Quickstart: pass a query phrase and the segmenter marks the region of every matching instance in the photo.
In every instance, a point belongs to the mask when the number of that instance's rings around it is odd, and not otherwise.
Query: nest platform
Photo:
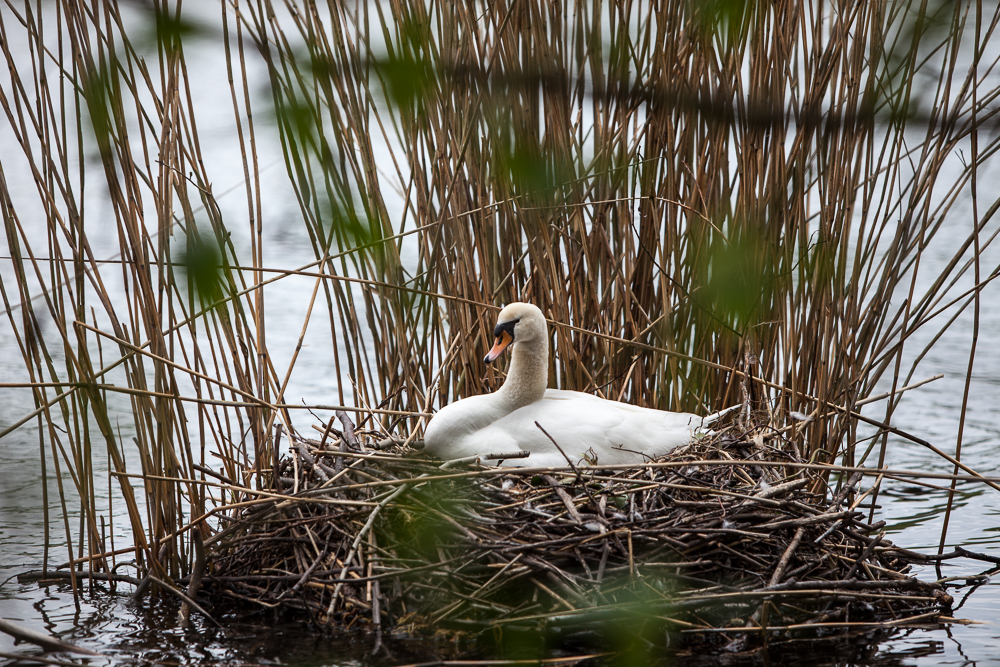
[[[390,439],[377,444],[375,435],[329,432],[317,440],[293,436],[290,455],[280,461],[272,495],[240,510],[213,541],[206,591],[272,609],[305,611],[318,626],[412,633],[445,629],[476,632],[492,628],[573,628],[625,619],[653,619],[680,633],[738,633],[756,629],[849,627],[861,623],[885,624],[928,623],[949,615],[952,599],[940,584],[924,582],[908,574],[917,555],[886,541],[882,522],[868,523],[857,487],[862,475],[830,481],[828,472],[808,467],[778,435],[766,439],[733,426],[640,467],[490,468],[470,462],[440,463]]]

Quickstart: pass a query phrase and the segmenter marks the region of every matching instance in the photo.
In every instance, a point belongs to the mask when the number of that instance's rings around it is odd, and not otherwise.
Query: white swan
[[[524,303],[511,303],[500,312],[494,334],[497,342],[485,357],[487,364],[496,360],[509,345],[513,350],[507,378],[501,388],[494,393],[469,397],[442,408],[431,420],[425,432],[425,449],[442,460],[529,450],[529,458],[507,459],[502,465],[555,467],[567,465],[566,458],[537,425],[537,421],[575,464],[638,464],[663,455],[691,441],[696,430],[716,419],[721,413],[703,419],[693,414],[660,411],[622,403],[575,391],[547,389],[549,345],[546,320],[538,307]]]

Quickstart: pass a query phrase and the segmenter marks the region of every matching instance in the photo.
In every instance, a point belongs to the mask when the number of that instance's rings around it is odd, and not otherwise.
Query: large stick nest
[[[243,509],[216,539],[208,590],[268,607],[305,610],[317,624],[345,628],[363,626],[412,632],[423,628],[484,629],[499,624],[505,627],[572,626],[635,614],[656,618],[680,630],[882,621],[931,620],[948,610],[951,599],[941,587],[908,576],[907,552],[886,541],[880,523],[868,524],[855,491],[859,474],[829,489],[822,473],[793,464],[804,463],[778,433],[746,432],[732,426],[640,468],[488,469],[476,464],[441,465],[394,441],[387,452],[378,451],[373,434],[347,432],[319,441],[294,437],[290,456],[282,460],[275,478],[275,496]]]

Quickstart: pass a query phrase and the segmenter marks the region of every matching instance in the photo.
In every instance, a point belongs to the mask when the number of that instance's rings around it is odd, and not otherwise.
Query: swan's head
[[[539,308],[531,304],[516,302],[508,305],[502,309],[498,316],[497,324],[494,331],[495,343],[485,358],[486,363],[490,363],[497,359],[508,347],[541,339],[546,341],[547,333],[547,325],[544,316]]]

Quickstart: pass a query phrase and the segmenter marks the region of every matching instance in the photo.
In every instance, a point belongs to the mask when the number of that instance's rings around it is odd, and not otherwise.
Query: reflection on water
[[[171,598],[134,604],[128,594],[97,586],[93,594],[84,595],[75,609],[68,586],[44,586],[40,588],[8,584],[0,601],[4,616],[62,636],[67,641],[101,652],[107,659],[88,659],[88,664],[143,665],[264,665],[269,664],[328,665],[432,663],[461,655],[466,659],[495,657],[489,636],[480,645],[454,640],[438,641],[416,638],[392,638],[377,646],[373,637],[348,633],[325,634],[293,620],[274,618],[267,612],[232,609],[216,614],[224,627],[215,628],[195,615],[191,628],[179,628],[174,621],[180,607]],[[644,664],[683,665],[787,665],[805,661],[816,667],[840,665],[865,665],[883,667],[924,664],[950,664],[950,654],[966,654],[944,631],[911,630],[814,633],[771,639],[766,649],[750,651],[683,649],[681,634],[670,637],[670,645],[681,648],[644,655]],[[2,605],[12,596],[21,599],[32,598],[32,620],[19,619]],[[586,654],[586,645],[568,637],[564,645],[553,650],[551,656]],[[36,648],[12,646],[9,639],[0,638],[0,652],[14,652],[25,656],[42,655]],[[73,656],[47,656],[69,659]]]

